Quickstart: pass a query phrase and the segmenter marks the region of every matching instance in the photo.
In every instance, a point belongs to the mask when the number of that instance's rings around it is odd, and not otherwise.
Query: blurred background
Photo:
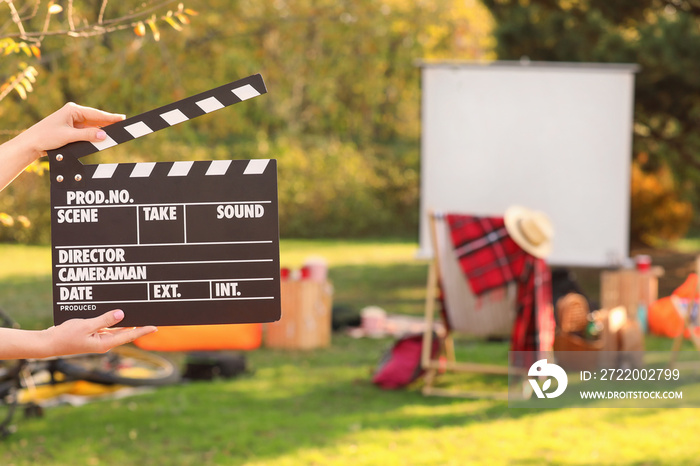
[[[667,270],[659,282],[659,296],[670,294],[695,268],[693,260],[700,249],[700,223],[693,213],[700,205],[696,184],[700,176],[700,2],[693,0],[205,0],[166,1],[9,0],[0,5],[0,139],[4,142],[69,101],[132,116],[258,72],[264,77],[269,94],[85,158],[84,163],[267,158],[277,158],[282,266],[299,268],[310,255],[326,259],[333,288],[334,315],[356,319],[364,306],[379,306],[393,314],[420,317],[424,311],[427,262],[415,259],[420,218],[421,128],[421,61],[439,60],[486,62],[498,60],[635,64],[633,147],[630,156],[630,256],[643,252]],[[248,354],[254,372],[248,378],[165,388],[127,400],[108,401],[79,408],[59,407],[40,420],[22,420],[16,434],[0,443],[0,457],[7,464],[603,464],[695,464],[695,433],[700,424],[693,408],[643,410],[573,408],[554,410],[512,410],[503,401],[470,401],[423,397],[418,386],[395,392],[380,391],[369,379],[391,337],[364,339],[334,333],[332,346],[308,351],[261,348]],[[0,195],[0,304],[28,329],[51,325],[50,224],[48,165],[39,161]],[[505,362],[509,343],[466,339],[456,351],[481,362]],[[595,300],[599,298],[599,270],[579,269],[583,289]],[[648,339],[647,349],[671,350],[671,339]],[[478,386],[502,383],[479,376],[464,383]]]
[[[401,1],[294,2],[194,1],[181,3],[99,2],[61,2],[16,3],[26,33],[24,40],[8,11],[0,35],[12,40],[4,45],[3,72],[6,86],[0,106],[1,134],[5,140],[70,100],[131,116],[256,72],[263,74],[270,94],[220,118],[213,115],[90,158],[85,162],[275,157],[279,160],[280,223],[282,237],[414,237],[418,226],[420,117],[420,75],[417,60],[519,60],[524,57],[537,61],[636,63],[642,68],[635,78],[633,174],[631,182],[631,237],[633,244],[657,245],[698,231],[691,214],[699,201],[694,187],[698,172],[698,68],[698,7],[691,1],[570,2],[548,1],[474,1],[407,2]],[[34,189],[48,180],[26,175],[0,200],[0,210],[10,215],[23,215],[35,226],[26,230],[23,220],[0,230],[2,240],[45,244],[49,241],[47,189]],[[28,67],[33,70],[31,87],[13,81]]]

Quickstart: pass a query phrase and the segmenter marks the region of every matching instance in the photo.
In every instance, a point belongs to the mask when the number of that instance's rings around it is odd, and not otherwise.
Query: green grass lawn
[[[332,465],[595,464],[698,464],[697,438],[700,431],[700,411],[690,408],[668,409],[508,409],[507,402],[423,397],[418,384],[401,391],[383,391],[370,384],[370,376],[382,352],[392,343],[390,339],[354,339],[337,333],[330,348],[303,352],[261,349],[248,353],[252,374],[235,379],[170,386],[120,400],[99,401],[80,407],[61,406],[47,409],[43,419],[18,419],[17,432],[0,444],[0,464],[31,465],[169,465],[236,464],[259,465]],[[348,241],[282,241],[282,264],[297,268],[309,255],[325,256],[331,267],[335,303],[357,309],[367,305],[380,305],[390,312],[422,314],[426,266],[413,258],[417,246],[411,242]],[[48,247],[0,246],[0,306],[8,309],[25,327],[50,325],[50,268]],[[508,344],[464,340],[457,341],[458,354],[505,365]],[[476,375],[462,384],[503,386],[506,382]],[[649,345],[659,351],[670,347],[670,341],[650,338]]]

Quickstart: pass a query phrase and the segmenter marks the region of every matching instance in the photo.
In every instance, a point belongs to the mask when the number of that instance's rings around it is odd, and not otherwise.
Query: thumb
[[[103,129],[99,128],[85,128],[80,130],[85,133],[86,140],[94,142],[104,141],[107,137],[106,133]]]
[[[120,322],[124,317],[124,313],[121,309],[110,311],[105,313],[100,316],[90,319],[92,325],[91,327],[96,331],[104,328],[108,328],[113,326]]]
[[[103,129],[96,127],[79,128],[71,127],[69,133],[66,133],[66,139],[70,142],[79,141],[100,142],[105,140],[107,136],[106,132]]]

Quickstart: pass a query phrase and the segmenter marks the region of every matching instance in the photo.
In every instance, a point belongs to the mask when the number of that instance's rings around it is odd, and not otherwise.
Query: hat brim
[[[524,235],[518,225],[519,221],[524,218],[532,216],[533,211],[527,208],[520,206],[511,206],[504,212],[504,220],[506,229],[508,233],[515,242],[519,246],[528,253],[537,258],[544,259],[550,255],[552,247],[551,241],[547,240],[541,244],[537,245],[532,244]]]

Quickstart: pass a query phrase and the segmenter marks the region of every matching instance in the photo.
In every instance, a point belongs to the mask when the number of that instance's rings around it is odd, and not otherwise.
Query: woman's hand
[[[61,147],[71,142],[80,141],[98,142],[105,139],[106,134],[101,127],[123,120],[126,116],[106,112],[93,108],[80,106],[74,103],[68,103],[60,109],[46,117],[18,136],[24,142],[31,153],[33,160],[45,155],[47,151]]]
[[[0,190],[5,187],[28,166],[40,157],[45,155],[48,150],[57,149],[71,142],[82,141],[98,142],[106,139],[106,133],[100,127],[124,120],[124,115],[114,114],[72,103],[68,103],[59,110],[48,116],[14,138],[6,142],[0,146]]]
[[[111,328],[124,318],[124,312],[120,310],[113,310],[94,318],[84,319],[73,319],[66,321],[59,325],[43,331],[47,344],[48,356],[65,355],[87,353],[104,353],[116,346],[131,342],[135,339],[158,330],[153,326],[122,328]]]

